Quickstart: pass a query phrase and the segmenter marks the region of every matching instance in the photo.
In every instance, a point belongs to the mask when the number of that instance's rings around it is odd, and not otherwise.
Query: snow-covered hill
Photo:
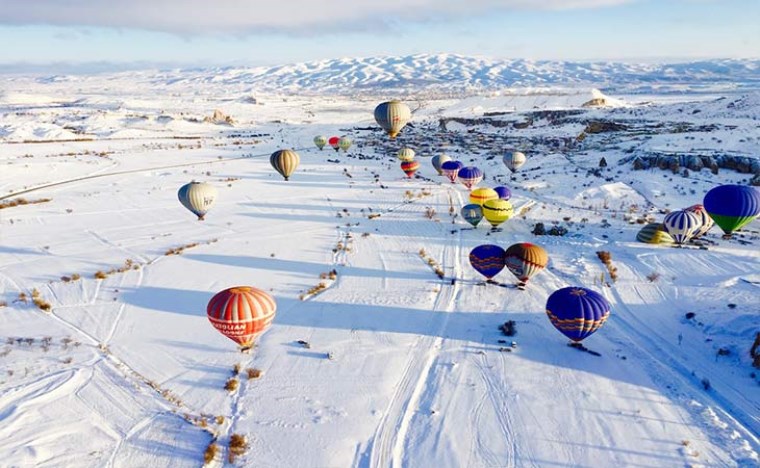
[[[760,87],[760,60],[744,60],[732,59],[663,64],[645,64],[610,62],[535,61],[520,59],[507,60],[449,54],[421,55],[360,58],[343,58],[268,67],[236,67],[187,69],[156,72],[122,72],[159,85],[188,85],[211,84],[242,85],[261,90],[296,92],[344,92],[416,89],[427,89],[461,91],[475,91],[512,87],[589,85],[609,90],[644,91],[681,91],[685,88],[721,87],[726,88]],[[67,82],[81,77],[55,75],[39,78],[46,82]]]

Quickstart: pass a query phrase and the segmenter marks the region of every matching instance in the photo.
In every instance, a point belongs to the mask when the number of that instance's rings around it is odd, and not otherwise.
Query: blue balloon
[[[457,172],[462,168],[464,167],[463,163],[459,161],[446,161],[441,165],[441,169],[444,170],[456,170]]]
[[[461,210],[461,214],[464,219],[474,227],[476,227],[483,218],[483,214],[482,207],[476,204],[466,204]]]
[[[494,188],[494,189],[497,193],[498,194],[500,199],[507,200],[511,199],[512,195],[511,190],[507,187],[503,186],[499,186]]]
[[[760,213],[760,191],[756,187],[737,185],[722,185],[712,189],[705,195],[703,203],[705,209],[715,222],[728,235],[753,221]]]
[[[505,268],[504,257],[505,253],[504,249],[496,245],[487,244],[476,247],[470,252],[469,257],[470,262],[474,269],[484,276],[489,280],[498,274]]]
[[[558,290],[551,294],[546,305],[546,312],[552,324],[563,334],[575,342],[579,342],[591,335],[603,325],[609,316],[611,307],[607,300],[600,294],[592,290],[580,287],[567,287]]]

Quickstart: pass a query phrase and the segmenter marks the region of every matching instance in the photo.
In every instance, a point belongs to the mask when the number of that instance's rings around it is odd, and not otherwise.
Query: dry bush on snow
[[[214,439],[207,447],[204,453],[204,464],[208,464],[212,462],[216,458],[218,451],[218,446]]]
[[[606,251],[597,251],[596,253],[601,262],[607,267],[611,279],[614,283],[617,279],[617,268],[613,266],[610,253]]]
[[[239,382],[238,379],[234,378],[230,378],[225,384],[224,389],[228,391],[229,392],[233,392],[237,390],[239,386]]]
[[[233,434],[230,436],[229,449],[229,462],[233,463],[236,457],[242,455],[246,452],[248,448],[248,444],[247,440],[245,436],[240,434]]]
[[[41,296],[40,292],[36,289],[37,288],[33,289],[31,294],[32,296],[32,301],[35,306],[44,311],[49,312],[52,307],[50,303],[44,300]]]
[[[28,200],[24,198],[16,198],[14,199],[4,201],[0,201],[0,209],[10,208],[13,207],[32,204],[39,204],[49,202],[52,200],[48,198],[39,199],[35,200]]]
[[[247,376],[249,380],[253,379],[257,379],[261,377],[263,375],[263,371],[259,369],[253,368],[249,368],[245,371],[247,372]]]

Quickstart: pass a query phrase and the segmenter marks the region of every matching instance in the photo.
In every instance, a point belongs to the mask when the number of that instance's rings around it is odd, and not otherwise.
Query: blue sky
[[[364,0],[213,0],[131,0],[77,0],[75,8],[60,0],[0,0],[0,40],[5,46],[0,53],[0,63],[111,62],[151,62],[192,66],[274,64],[342,57],[446,52],[507,58],[641,61],[760,56],[760,0],[387,0],[383,3]]]

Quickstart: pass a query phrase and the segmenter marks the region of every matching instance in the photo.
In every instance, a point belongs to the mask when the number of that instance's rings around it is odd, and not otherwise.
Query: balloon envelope
[[[340,148],[339,144],[340,140],[340,137],[336,136],[334,136],[329,138],[328,142],[333,149],[337,152]]]
[[[507,187],[503,186],[499,186],[494,188],[500,199],[508,200],[511,199],[512,195],[511,190]]]
[[[315,137],[314,138],[314,143],[321,151],[323,148],[327,143],[328,142],[327,137],[320,135]]]
[[[401,130],[411,119],[411,111],[407,105],[397,100],[394,100],[382,103],[377,106],[374,111],[374,116],[376,121],[387,133],[393,140]]]
[[[663,224],[661,223],[650,223],[643,227],[637,234],[636,239],[640,242],[652,244],[664,244],[666,245],[675,243],[674,239],[667,232]]]
[[[504,259],[505,265],[510,272],[522,282],[525,283],[536,274],[545,268],[548,263],[549,258],[547,252],[541,247],[537,245],[529,243],[518,243],[511,246],[506,250]]]
[[[455,161],[453,160],[442,163],[441,167],[442,171],[449,179],[453,183],[455,183],[459,171],[464,165],[459,161]]]
[[[524,165],[527,159],[524,153],[518,152],[512,152],[504,156],[503,161],[507,168],[514,173],[521,167]]]
[[[409,162],[413,160],[414,160],[415,155],[415,151],[413,149],[404,147],[397,152],[397,158],[403,162]]]
[[[443,163],[447,162],[452,160],[448,155],[443,154],[437,155],[432,158],[431,162],[434,168],[435,168],[439,175],[443,175],[442,167],[441,167]]]
[[[420,164],[416,161],[411,161],[407,162],[401,162],[401,168],[409,178],[412,178],[416,172],[419,168]]]
[[[470,252],[469,257],[470,262],[474,269],[484,276],[489,280],[503,270],[504,266],[504,251],[500,246],[487,244],[476,247]]]
[[[483,214],[481,206],[477,204],[466,204],[461,210],[461,214],[464,219],[474,227],[476,227],[483,218]]]
[[[300,157],[295,151],[288,149],[283,150],[279,150],[273,153],[270,157],[270,163],[275,170],[283,176],[286,181],[289,180],[289,176],[293,173],[300,163]]]
[[[562,333],[573,341],[579,342],[591,335],[603,325],[609,316],[610,312],[610,306],[607,300],[600,294],[592,290],[580,287],[567,287],[558,290],[551,294],[546,305],[546,312],[552,324]]]
[[[701,225],[697,231],[694,235],[694,239],[700,237],[706,234],[714,225],[714,221],[707,212],[703,205],[699,204],[688,207],[684,210],[694,213],[699,219]]]
[[[459,170],[457,176],[460,182],[466,187],[471,190],[473,186],[477,185],[483,179],[483,175],[482,171],[478,168],[473,166],[467,166],[469,167],[464,167]]]
[[[699,218],[694,213],[683,210],[668,213],[665,217],[663,223],[666,231],[674,240],[678,244],[682,244],[692,238],[698,231],[701,225]]]
[[[509,201],[504,200],[496,198],[498,199],[491,199],[486,201],[482,206],[484,218],[495,228],[511,217],[513,213],[513,208]]]
[[[218,194],[217,189],[212,185],[205,183],[193,181],[181,187],[178,192],[178,198],[182,205],[198,217],[198,220],[204,220],[205,215],[214,204]]]
[[[240,345],[242,349],[251,348],[254,340],[268,329],[274,318],[276,311],[276,302],[270,295],[259,289],[247,286],[239,286],[226,289],[214,295],[207,305],[207,316],[212,325],[221,333]]]
[[[352,141],[347,137],[341,137],[338,142],[338,146],[340,150],[341,148],[345,153],[349,149],[352,144]]]
[[[470,203],[476,204],[482,206],[486,201],[494,199],[498,199],[498,195],[495,190],[485,187],[482,187],[475,189],[471,192],[469,197]]]
[[[722,185],[712,189],[705,195],[703,204],[709,215],[722,230],[728,235],[753,221],[760,213],[760,191],[756,187],[737,185]]]

